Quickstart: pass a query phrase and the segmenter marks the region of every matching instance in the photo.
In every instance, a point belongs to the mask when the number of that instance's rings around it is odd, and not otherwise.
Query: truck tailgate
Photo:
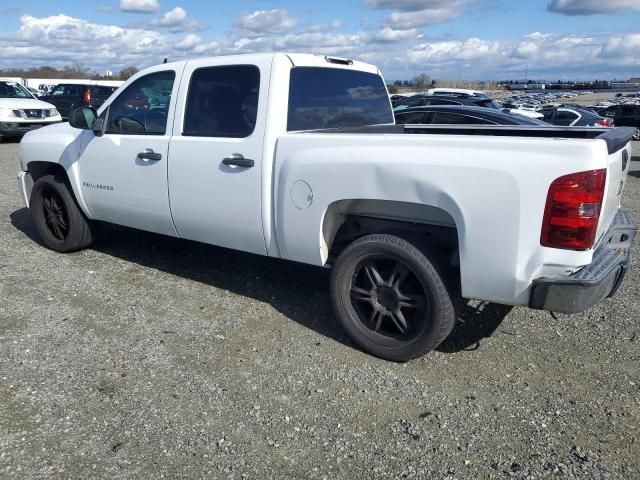
[[[631,147],[629,142],[624,147],[608,155],[607,162],[607,183],[600,220],[598,228],[597,237],[599,239],[606,233],[614,219],[619,208],[630,165],[631,155]]]

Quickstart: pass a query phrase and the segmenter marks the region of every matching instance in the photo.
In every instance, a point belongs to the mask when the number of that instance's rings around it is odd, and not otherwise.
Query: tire
[[[441,276],[426,255],[412,244],[397,236],[384,234],[374,234],[358,239],[344,250],[338,258],[332,270],[331,281],[331,293],[334,310],[341,325],[355,343],[368,353],[387,360],[402,362],[418,357],[434,349],[447,338],[455,323],[455,315],[452,300]]]
[[[60,176],[54,175],[45,175],[37,180],[34,184],[30,199],[30,209],[33,223],[44,245],[52,250],[65,253],[80,250],[87,247],[93,242],[96,232],[96,224],[85,216],[79,207],[66,180]]]

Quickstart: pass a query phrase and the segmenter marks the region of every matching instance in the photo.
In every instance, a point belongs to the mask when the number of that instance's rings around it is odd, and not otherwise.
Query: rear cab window
[[[320,67],[296,67],[291,69],[287,127],[287,131],[297,131],[388,124],[394,124],[394,118],[386,87],[381,77],[372,73],[343,69]]]

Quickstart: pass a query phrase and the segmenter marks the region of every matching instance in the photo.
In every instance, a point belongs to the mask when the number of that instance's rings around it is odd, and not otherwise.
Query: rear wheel
[[[412,244],[401,238],[391,235],[369,235],[356,241],[343,251],[333,268],[331,282],[332,299],[338,319],[354,342],[366,351],[381,358],[394,361],[406,361],[433,350],[448,336],[454,325],[455,316],[451,298],[440,275],[430,260]]]
[[[86,248],[93,242],[96,228],[95,223],[86,218],[78,206],[67,184],[64,179],[53,175],[45,175],[37,180],[33,187],[30,200],[30,207],[33,223],[42,241],[48,248],[60,252],[70,252]]]

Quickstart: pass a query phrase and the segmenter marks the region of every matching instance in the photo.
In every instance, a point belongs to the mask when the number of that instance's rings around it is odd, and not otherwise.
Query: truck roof
[[[225,55],[224,59],[237,58],[239,62],[246,63],[259,59],[272,58],[279,55],[286,56],[295,67],[316,67],[339,68],[349,69],[368,72],[375,74],[381,74],[376,66],[363,62],[357,60],[333,56],[302,53],[272,52],[274,53],[260,53],[232,55]],[[196,60],[196,58],[182,61],[168,63],[176,65],[186,63],[192,60]],[[208,58],[215,59],[221,57],[198,57],[197,60],[205,60]]]

